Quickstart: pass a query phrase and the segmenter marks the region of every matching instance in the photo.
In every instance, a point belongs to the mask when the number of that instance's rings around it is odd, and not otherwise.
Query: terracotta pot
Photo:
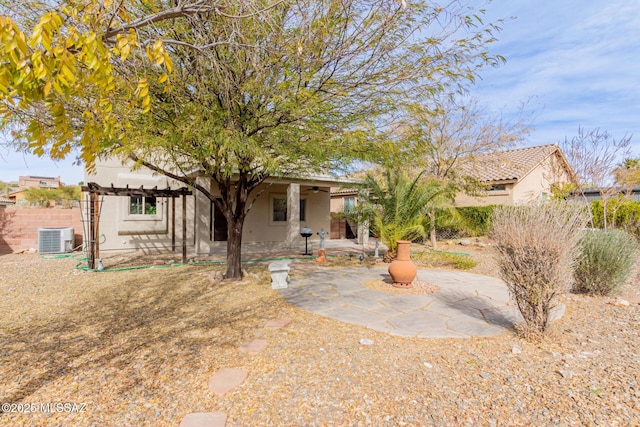
[[[393,287],[409,288],[412,287],[412,283],[416,277],[417,273],[417,267],[410,258],[410,241],[397,241],[397,257],[389,266],[388,271],[393,281]]]

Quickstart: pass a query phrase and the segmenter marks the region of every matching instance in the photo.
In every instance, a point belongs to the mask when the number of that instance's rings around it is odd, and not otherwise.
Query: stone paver
[[[448,319],[447,317],[436,313],[420,310],[416,310],[396,316],[388,321],[395,328],[399,330],[403,330],[412,331],[416,333],[424,333],[435,330],[440,330],[443,334],[447,327],[446,323]]]
[[[265,350],[267,346],[267,341],[265,340],[255,339],[250,341],[246,342],[239,347],[239,351],[240,351],[249,355],[256,355]]]
[[[339,320],[400,336],[432,338],[446,337],[465,338],[472,336],[493,336],[512,328],[523,319],[510,299],[506,285],[499,279],[475,274],[448,270],[418,270],[418,279],[437,285],[440,291],[426,295],[403,295],[378,291],[367,288],[364,283],[371,280],[388,279],[387,268],[373,267],[362,268],[328,269],[318,272],[301,273],[299,278],[293,279],[288,288],[280,291],[281,295],[291,304],[306,310]],[[565,312],[562,304],[553,311],[552,319],[560,318]]]
[[[219,396],[221,396],[243,383],[247,376],[247,372],[243,370],[232,368],[222,368],[209,379],[208,386],[210,391]]]
[[[264,327],[267,328],[276,328],[274,329],[282,328],[288,325],[292,322],[292,318],[275,318],[268,321],[267,322]]]
[[[179,425],[179,427],[225,427],[227,416],[225,413],[217,412],[202,412],[198,413],[191,413],[186,415],[182,420]]]

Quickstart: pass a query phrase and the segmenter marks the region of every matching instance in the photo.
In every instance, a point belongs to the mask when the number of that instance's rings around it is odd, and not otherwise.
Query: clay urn
[[[412,288],[412,283],[416,277],[417,273],[417,268],[413,261],[410,258],[410,241],[399,240],[397,243],[397,257],[389,266],[388,271],[393,281],[393,286],[400,288]]]

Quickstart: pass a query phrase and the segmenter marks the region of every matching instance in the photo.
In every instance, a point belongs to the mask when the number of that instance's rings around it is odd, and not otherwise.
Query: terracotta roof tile
[[[464,167],[464,172],[470,176],[477,179],[482,182],[518,180],[528,173],[550,155],[558,149],[558,145],[553,144],[539,146],[527,147],[499,152],[475,156],[472,162],[467,163]]]

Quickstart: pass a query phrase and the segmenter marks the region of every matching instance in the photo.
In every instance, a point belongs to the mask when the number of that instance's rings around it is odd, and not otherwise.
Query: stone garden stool
[[[288,287],[289,280],[289,273],[290,269],[289,265],[289,261],[280,261],[276,262],[273,262],[269,264],[268,268],[271,275],[272,283],[272,289],[283,289]]]

